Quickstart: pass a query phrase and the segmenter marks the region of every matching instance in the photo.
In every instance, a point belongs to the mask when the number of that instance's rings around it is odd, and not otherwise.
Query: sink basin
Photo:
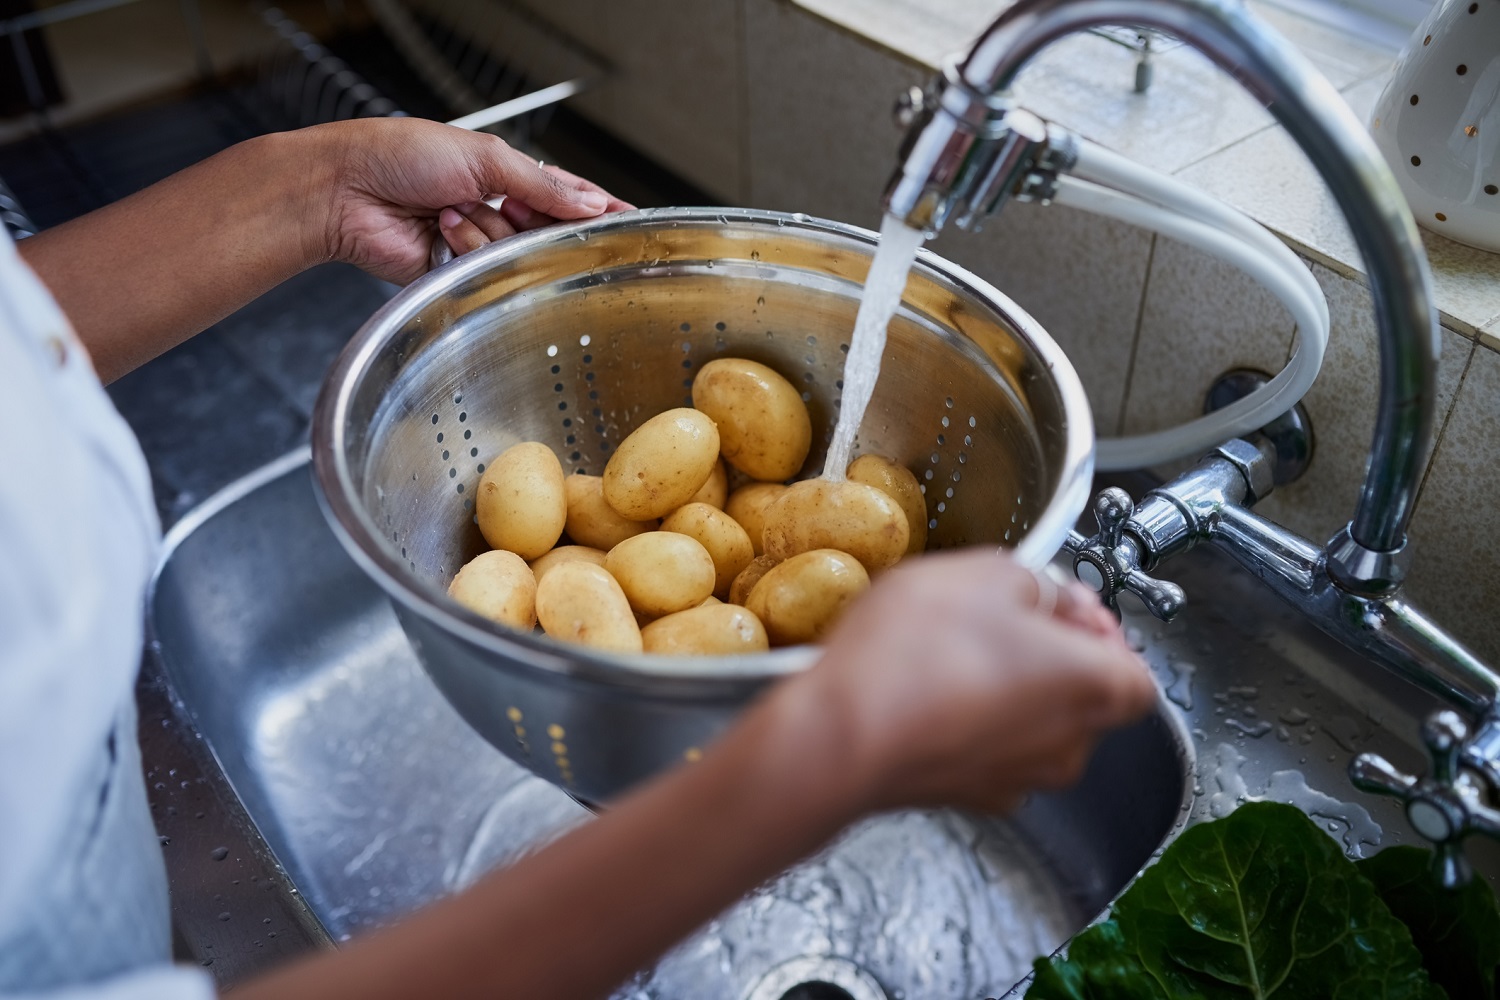
[[[151,649],[143,680],[143,739],[183,947],[229,983],[305,947],[330,946],[462,887],[591,817],[582,804],[503,757],[463,722],[424,675],[384,596],[343,553],[316,506],[306,454],[298,451],[243,479],[185,518],[171,533],[150,601]],[[1407,829],[1398,807],[1354,791],[1342,776],[1349,755],[1367,749],[1419,768],[1415,721],[1431,706],[1422,694],[1347,656],[1228,563],[1206,554],[1181,559],[1179,579],[1200,602],[1173,627],[1127,613],[1127,634],[1154,665],[1166,696],[1154,716],[1109,738],[1078,788],[1035,798],[1008,820],[946,812],[906,812],[867,819],[826,850],[741,901],[618,992],[621,998],[780,998],[786,970],[831,961],[892,997],[989,997],[1005,994],[1027,975],[1032,957],[1052,952],[1088,923],[1189,819],[1222,814],[1252,797],[1299,804],[1357,856],[1400,839]],[[1481,872],[1500,872],[1500,855],[1488,844],[1470,852]]]

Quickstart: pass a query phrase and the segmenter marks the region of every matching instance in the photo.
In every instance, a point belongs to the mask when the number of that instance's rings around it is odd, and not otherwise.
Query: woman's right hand
[[[782,687],[788,712],[811,719],[838,732],[845,780],[863,791],[859,810],[948,805],[994,812],[1014,808],[1031,791],[1066,786],[1079,780],[1097,741],[1106,731],[1143,717],[1155,702],[1155,688],[1146,665],[1129,649],[1112,615],[1079,583],[1059,588],[992,550],[926,556],[885,574],[836,628],[818,665]]]

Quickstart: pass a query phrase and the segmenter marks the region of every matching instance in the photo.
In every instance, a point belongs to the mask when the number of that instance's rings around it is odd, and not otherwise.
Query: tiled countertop
[[[1147,96],[1133,92],[1136,54],[1097,35],[1076,35],[1061,40],[1042,53],[1018,78],[1016,91],[1026,108],[1146,165],[1177,176],[1230,203],[1282,235],[1293,249],[1347,277],[1364,274],[1355,242],[1327,189],[1268,111],[1198,53],[1180,44],[1155,54],[1155,79]],[[963,49],[996,16],[996,0],[793,0],[799,7],[925,70],[934,71],[949,54]],[[1396,53],[1260,0],[1250,0],[1251,9],[1291,40],[1335,86],[1361,120],[1366,120],[1390,73]],[[1423,230],[1443,326],[1500,351],[1500,257]]]

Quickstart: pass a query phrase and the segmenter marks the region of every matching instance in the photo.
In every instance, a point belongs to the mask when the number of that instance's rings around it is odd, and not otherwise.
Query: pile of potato
[[[564,475],[559,459],[544,443],[515,444],[489,463],[477,491],[476,516],[483,537],[494,548],[464,565],[448,590],[457,602],[503,625],[526,632],[539,625],[551,638],[613,651],[690,655],[746,654],[819,639],[876,574],[926,546],[926,503],[913,473],[879,456],[863,455],[850,464],[845,483],[816,479],[784,485],[801,470],[811,446],[811,420],[798,391],[766,365],[743,359],[716,359],[702,367],[692,385],[693,407],[668,410],[643,423],[623,441],[600,475]],[[730,493],[726,463],[749,480]]]

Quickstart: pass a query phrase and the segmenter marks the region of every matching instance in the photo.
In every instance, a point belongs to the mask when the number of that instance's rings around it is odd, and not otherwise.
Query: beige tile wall
[[[998,286],[1041,321],[1069,354],[1089,394],[1101,434],[1152,429],[1196,415],[1214,377],[1232,367],[1280,370],[1293,343],[1290,319],[1269,296],[1235,271],[1166,239],[1065,209],[1011,205],[983,234],[945,233],[932,247]],[[746,84],[733,122],[717,120],[708,134],[739,128],[745,155],[739,172],[709,170],[694,177],[727,200],[827,216],[872,227],[900,137],[890,124],[890,106],[900,89],[929,75],[920,60],[895,55],[891,39],[877,46],[788,0],[739,0]],[[1445,312],[1437,412],[1441,434],[1412,527],[1417,562],[1409,591],[1440,622],[1454,629],[1483,655],[1500,663],[1500,616],[1491,612],[1500,589],[1500,437],[1500,318],[1490,306],[1500,285],[1500,270],[1466,249],[1431,236],[1427,244],[1452,312]],[[1317,443],[1308,476],[1267,499],[1261,510],[1315,540],[1324,540],[1349,518],[1364,474],[1375,407],[1378,355],[1370,298],[1356,271],[1322,252],[1348,238],[1342,224],[1306,198],[1311,175],[1272,180],[1267,162],[1286,151],[1260,109],[1230,101],[1212,124],[1233,146],[1195,163],[1181,138],[1193,130],[1157,121],[1167,136],[1152,146],[1145,123],[1136,134],[1137,153],[1236,202],[1252,187],[1272,185],[1287,214],[1293,243],[1319,262],[1309,264],[1329,300],[1333,328],[1323,374],[1306,401]],[[1130,65],[1109,43],[1084,38],[1058,49],[1025,83],[1038,95],[1036,110],[1084,102],[1084,68]],[[1370,101],[1378,90],[1367,78],[1382,65],[1366,52],[1344,57],[1336,39],[1326,39],[1326,50],[1312,55],[1356,103]],[[1119,116],[1156,120],[1124,93],[1098,97],[1098,126],[1120,129]],[[1157,71],[1191,82],[1206,72],[1191,53],[1175,50]],[[598,8],[587,0],[567,0],[560,7]]]

